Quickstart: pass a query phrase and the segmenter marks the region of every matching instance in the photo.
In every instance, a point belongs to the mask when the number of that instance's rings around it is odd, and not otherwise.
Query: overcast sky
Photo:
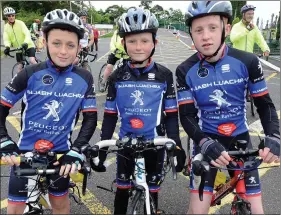
[[[275,15],[279,13],[280,9],[280,1],[247,1],[248,4],[251,4],[257,7],[255,13],[255,20],[259,17],[263,18],[264,22],[263,22],[265,26],[267,20],[271,21],[271,14],[274,13]],[[92,5],[98,10],[100,9],[104,10],[108,7],[116,4],[121,6],[122,5],[127,8],[131,6],[138,6],[140,5],[140,1],[91,1]],[[152,1],[152,6],[156,4],[161,5],[164,9],[168,10],[171,6],[173,9],[181,9],[184,14],[189,3],[189,1]]]

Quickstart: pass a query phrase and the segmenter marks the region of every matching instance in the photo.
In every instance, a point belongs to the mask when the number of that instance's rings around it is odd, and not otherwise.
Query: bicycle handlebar
[[[99,159],[98,154],[99,150],[105,147],[116,146],[119,148],[116,151],[120,150],[124,148],[131,148],[141,152],[146,150],[153,149],[153,146],[154,147],[161,146],[165,147],[169,160],[171,164],[173,175],[173,179],[175,180],[177,179],[177,175],[173,157],[173,153],[176,148],[176,144],[173,139],[167,138],[155,138],[152,140],[143,140],[139,138],[135,138],[131,139],[126,137],[121,140],[103,140],[98,142],[90,149],[91,157],[95,165],[99,165]]]
[[[12,58],[16,57],[11,55],[10,54],[10,52],[20,51],[24,51],[23,50],[22,46],[21,48],[17,48],[10,50],[9,49],[9,54],[7,56],[11,57]]]
[[[205,179],[206,173],[210,170],[210,166],[208,162],[204,160],[203,154],[199,153],[193,159],[192,166],[192,170],[195,176],[201,176],[201,179],[199,187],[199,197],[200,201],[203,201],[203,194],[205,182]],[[244,150],[240,148],[239,150],[235,151],[228,151],[229,156],[233,157],[237,159],[244,158],[251,156],[256,156],[256,158],[259,154],[259,149],[248,149]],[[257,159],[255,160],[254,160],[251,166],[252,167],[246,170],[251,170],[257,167],[261,164],[262,160],[263,159]],[[244,171],[247,169],[240,167],[238,169],[234,169],[232,170],[237,170]]]

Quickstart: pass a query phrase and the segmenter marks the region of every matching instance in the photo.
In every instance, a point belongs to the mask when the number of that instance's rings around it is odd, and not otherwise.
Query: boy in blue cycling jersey
[[[97,114],[93,78],[91,74],[85,70],[72,64],[75,59],[80,48],[79,41],[84,35],[84,27],[80,19],[76,14],[65,9],[57,9],[46,14],[43,23],[43,30],[46,41],[48,60],[39,64],[28,66],[15,76],[2,92],[0,106],[0,156],[3,162],[7,162],[12,166],[10,175],[7,214],[22,214],[25,208],[25,203],[28,193],[27,178],[17,178],[14,173],[14,165],[19,165],[15,159],[15,155],[22,153],[33,151],[35,144],[43,144],[48,146],[49,150],[64,154],[57,162],[49,165],[61,165],[59,174],[51,175],[50,180],[55,181],[49,187],[49,196],[51,205],[53,210],[53,214],[70,214],[70,203],[68,194],[69,182],[69,172],[73,173],[80,169],[83,162],[83,157],[80,150],[82,146],[87,145],[95,130],[97,123]],[[18,143],[15,143],[9,135],[5,124],[10,108],[23,97],[22,115],[21,119],[22,127]],[[71,134],[79,116],[80,111],[84,112],[82,126],[76,140],[72,143],[71,138]]]
[[[169,138],[174,140],[179,148],[176,152],[177,158],[177,163],[176,170],[181,171],[185,161],[185,153],[181,146],[181,142],[179,136],[178,111],[172,73],[170,70],[155,62],[152,59],[157,41],[155,37],[159,26],[158,21],[155,16],[148,10],[133,7],[120,17],[118,24],[119,26],[119,35],[123,38],[122,42],[125,50],[130,58],[127,64],[121,67],[116,69],[110,77],[101,136],[101,140],[111,139],[118,119],[118,113],[121,120],[119,139],[129,134],[131,137],[142,136],[146,139],[153,139],[158,136],[164,136],[166,133]],[[126,214],[128,203],[129,195],[128,191],[133,185],[130,179],[134,169],[134,163],[132,151],[124,149],[117,156],[117,189],[114,204],[114,214]],[[158,192],[160,188],[158,182],[162,179],[161,171],[163,167],[164,151],[153,151],[151,150],[144,154],[147,174],[147,180],[151,194],[157,203]],[[105,171],[104,163],[106,156],[106,152],[100,152],[99,156],[100,162],[98,166],[92,164],[92,168],[97,171]],[[123,156],[130,158],[129,160]]]
[[[269,95],[267,87],[264,79],[261,65],[257,57],[250,53],[227,47],[225,44],[225,37],[229,34],[231,26],[232,8],[231,2],[227,1],[194,1],[189,4],[186,14],[186,23],[189,28],[190,35],[198,52],[179,65],[176,71],[177,81],[179,110],[181,123],[185,131],[195,141],[194,154],[201,152],[206,159],[214,166],[218,167],[228,165],[231,159],[227,152],[229,150],[237,150],[233,145],[239,140],[245,140],[248,144],[247,148],[251,148],[250,138],[246,118],[246,94],[247,88],[249,88],[261,120],[265,135],[265,148],[260,150],[260,155],[265,163],[279,162],[280,150],[280,142],[279,123],[275,107]],[[198,191],[194,186],[193,176],[191,173],[190,189],[190,202],[188,214],[207,214],[210,206],[215,178],[217,169],[211,167],[211,171],[207,173],[204,190],[203,202],[199,200]],[[264,214],[262,205],[260,185],[258,171],[255,170],[248,173],[245,179],[246,189],[246,195],[251,205],[251,210],[253,214]]]

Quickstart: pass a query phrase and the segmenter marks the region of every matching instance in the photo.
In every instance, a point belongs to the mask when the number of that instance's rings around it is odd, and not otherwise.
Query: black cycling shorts
[[[245,171],[245,183],[246,193],[247,197],[251,197],[261,195],[261,189],[259,175],[257,168],[256,170],[251,171],[249,172]],[[225,148],[227,151],[230,150],[235,150],[234,147],[233,143],[238,140],[245,140],[249,143],[248,144],[247,148],[252,149],[252,145],[250,139],[249,133],[247,132],[242,134],[241,134],[234,138],[235,137],[229,137],[216,135],[208,133],[207,135],[213,139],[217,139]],[[215,179],[218,169],[216,168],[211,168],[209,172],[207,173],[205,181],[204,194],[213,194]],[[192,168],[191,169],[190,191],[198,194],[198,189],[194,188],[193,182],[194,176],[192,172]],[[200,152],[200,148],[196,145],[194,145],[193,152],[193,156],[194,156]],[[231,176],[234,173],[231,171],[228,172]],[[253,158],[248,158],[251,159]]]
[[[35,53],[36,51],[34,47],[27,49],[26,52],[27,56],[30,57],[35,57]],[[17,62],[21,62],[23,60],[22,57],[22,53],[20,52],[21,53],[16,53],[16,58]]]
[[[14,204],[24,204],[27,199],[28,193],[28,181],[27,177],[16,177],[14,171],[16,167],[14,166],[12,167],[11,167],[9,183],[8,192],[8,199],[9,203]],[[50,196],[54,198],[59,198],[68,195],[69,182],[70,178],[69,176],[66,178],[59,176],[59,174],[55,174],[57,175],[51,175],[47,176],[47,178],[52,185],[51,184],[48,190],[49,192],[49,196]],[[25,164],[25,165],[21,164],[21,165],[24,168],[29,166]],[[52,165],[50,165],[50,168],[52,168]],[[32,187],[29,188],[32,190]]]
[[[146,173],[147,173],[146,180],[149,187],[150,192],[158,192],[160,189],[160,183],[162,182],[163,176],[162,174],[164,157],[165,153],[164,148],[159,150],[149,150],[144,152],[145,163]],[[118,188],[123,189],[128,189],[134,186],[130,179],[131,175],[133,175],[135,167],[135,162],[133,153],[135,152],[132,149],[126,148],[119,151],[117,157],[117,176],[116,183]],[[121,156],[127,157],[125,158]]]
[[[108,57],[107,63],[112,65],[116,65],[114,64],[120,59],[118,58],[117,58],[112,52]]]

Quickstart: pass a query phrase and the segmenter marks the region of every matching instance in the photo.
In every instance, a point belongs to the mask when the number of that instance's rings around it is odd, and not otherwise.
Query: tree
[[[109,7],[105,10],[106,15],[107,14],[109,14],[110,22],[111,23],[115,23],[115,20],[119,17],[125,12],[126,12],[126,9],[121,6],[121,7],[118,5],[113,5]]]
[[[245,5],[247,1],[231,1],[232,6],[233,10],[233,19],[236,19],[234,18],[239,17],[240,21],[242,19],[242,15],[240,11],[242,7],[243,6]]]
[[[277,23],[277,27],[276,40],[279,40],[280,38],[280,11],[279,13],[278,22]]]
[[[184,20],[184,16],[181,10],[179,9],[175,10],[172,10],[171,15],[170,13],[170,18],[172,21],[183,22]]]
[[[142,3],[139,5],[141,7],[142,5],[144,9],[149,9],[150,10],[152,2],[151,0],[145,1],[145,0],[140,2]]]
[[[239,17],[237,17],[233,20],[232,25],[233,26],[240,21]]]
[[[258,17],[256,22],[256,26],[259,27],[259,17]]]

